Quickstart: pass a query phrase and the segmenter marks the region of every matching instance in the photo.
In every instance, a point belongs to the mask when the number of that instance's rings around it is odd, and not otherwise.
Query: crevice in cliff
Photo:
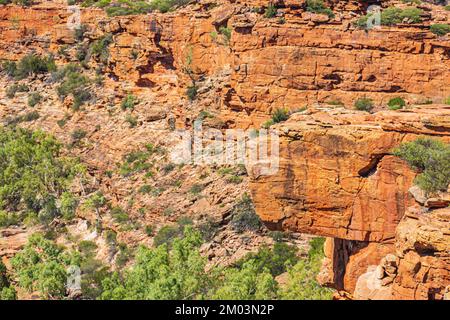
[[[359,170],[358,173],[358,175],[364,178],[367,178],[374,174],[377,170],[378,164],[381,160],[386,154],[375,154],[377,155],[373,155],[373,157],[367,165]]]

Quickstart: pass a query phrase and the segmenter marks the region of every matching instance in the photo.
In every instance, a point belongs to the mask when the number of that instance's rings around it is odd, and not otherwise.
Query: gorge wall
[[[337,14],[334,18],[304,11],[305,1],[274,1],[279,7],[277,17],[269,20],[254,8],[268,5],[266,0],[219,1],[206,0],[194,2],[173,12],[109,18],[101,9],[81,8],[81,23],[88,27],[83,40],[78,40],[67,23],[73,15],[64,4],[50,1],[39,2],[29,8],[12,5],[0,6],[0,59],[17,61],[27,53],[54,54],[58,65],[76,61],[77,49],[111,33],[104,89],[98,91],[99,99],[91,107],[89,115],[75,118],[77,127],[101,123],[102,128],[90,130],[96,142],[81,153],[94,172],[106,172],[127,150],[154,134],[145,124],[156,122],[162,140],[171,127],[190,128],[201,111],[207,111],[213,115],[204,125],[219,128],[258,128],[278,107],[295,111],[307,106],[307,111],[294,113],[288,121],[274,127],[280,134],[280,168],[276,176],[258,176],[258,168],[250,168],[249,186],[257,213],[269,228],[326,236],[326,258],[319,278],[322,283],[337,289],[342,297],[362,298],[441,299],[447,295],[450,274],[449,257],[449,212],[441,203],[448,204],[448,195],[443,195],[438,205],[418,203],[410,191],[416,173],[401,160],[392,155],[392,149],[402,143],[424,135],[450,142],[450,107],[442,103],[450,94],[450,41],[448,36],[438,37],[428,30],[433,21],[450,22],[449,12],[425,2],[423,22],[378,28],[369,31],[357,29],[352,23],[368,6],[361,1],[327,1]],[[137,110],[139,122],[144,125],[132,134],[106,116],[106,105],[111,101],[118,103],[130,91],[146,101]],[[52,105],[39,111],[47,115],[36,125],[54,133],[63,140],[68,140],[68,130],[56,127],[55,121],[68,110],[69,101],[59,101],[55,98]],[[246,187],[231,190],[216,181],[211,184],[214,206],[224,197],[216,190],[224,190],[234,197],[245,191]],[[374,114],[350,110],[357,98],[370,97],[375,103]],[[387,111],[386,102],[393,97],[403,97],[410,108],[400,111]],[[130,188],[130,184],[106,180],[109,190],[118,199]],[[0,116],[22,112],[15,105],[1,101]],[[226,211],[202,202],[195,210],[225,215]],[[198,88],[198,98],[192,103],[186,96],[186,89],[194,83]],[[151,203],[162,209],[173,197]],[[381,5],[405,5],[395,1],[381,1]],[[95,69],[101,64],[97,61],[88,61],[89,68]],[[230,38],[221,33],[222,26],[231,30]],[[179,206],[189,207],[188,200]]]

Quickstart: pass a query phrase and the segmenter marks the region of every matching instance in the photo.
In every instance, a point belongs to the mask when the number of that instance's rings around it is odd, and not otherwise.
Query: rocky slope
[[[134,227],[117,225],[107,212],[102,212],[104,227],[118,231],[119,240],[133,246],[152,243],[152,237],[144,233],[144,225],[159,227],[175,222],[180,216],[189,216],[200,222],[211,216],[220,226],[216,237],[203,248],[213,263],[229,263],[262,244],[272,242],[267,230],[237,235],[228,224],[232,210],[244,192],[251,191],[257,212],[270,228],[294,231],[301,247],[309,237],[298,232],[329,237],[321,281],[345,294],[349,293],[358,298],[443,298],[445,289],[434,284],[448,281],[448,257],[435,253],[448,251],[448,246],[434,250],[432,258],[401,238],[416,236],[400,229],[412,221],[405,213],[415,202],[409,192],[415,173],[405,163],[390,154],[393,147],[423,134],[450,141],[450,110],[442,102],[450,93],[449,36],[438,37],[429,31],[429,24],[450,22],[449,13],[439,6],[423,2],[423,23],[406,23],[364,31],[352,24],[368,8],[364,1],[327,1],[336,17],[306,12],[305,1],[274,1],[278,9],[276,17],[266,18],[263,13],[268,1],[251,0],[225,1],[201,0],[167,13],[109,17],[101,9],[81,8],[81,23],[87,27],[83,36],[78,38],[67,22],[74,17],[63,2],[37,1],[32,7],[0,6],[0,59],[17,61],[28,53],[53,54],[59,66],[80,62],[76,55],[106,35],[112,35],[107,61],[91,59],[83,61],[85,73],[94,78],[98,69],[103,76],[103,84],[89,86],[95,97],[78,112],[71,111],[72,98],[58,99],[50,74],[20,81],[45,97],[34,109],[41,117],[20,126],[43,129],[54,134],[64,143],[72,144],[74,130],[84,130],[87,134],[70,152],[81,157],[91,175],[87,190],[77,190],[84,199],[98,188],[114,203],[128,210]],[[281,134],[281,166],[277,176],[259,177],[255,168],[249,168],[250,179],[238,168],[192,166],[173,166],[166,154],[174,146],[169,133],[176,128],[191,128],[194,120],[207,111],[204,127],[220,128],[259,128],[277,107],[296,111],[307,106],[307,111],[294,113],[288,121],[276,127]],[[389,283],[389,293],[367,292],[360,276],[398,248],[395,260],[392,256],[380,265],[395,261],[397,268],[395,280]],[[147,142],[167,151],[152,155],[152,178],[141,173],[124,177],[117,169],[131,151],[142,150]],[[29,112],[26,92],[9,99],[5,92],[15,81],[3,75],[0,80],[0,118],[3,123]],[[69,229],[73,235],[86,239],[94,238],[102,249],[98,254],[103,261],[113,262],[102,238],[92,233],[95,216],[92,212],[78,212],[78,220]],[[25,241],[29,230],[1,230],[0,255],[12,255]],[[430,280],[410,267],[413,260],[426,266],[438,259],[437,276]],[[373,98],[376,114],[351,111],[354,101],[362,97]],[[387,100],[402,96],[409,108],[401,112],[385,111]],[[140,100],[131,112],[120,111],[121,100],[131,92]],[[185,91],[193,85],[197,87],[197,97],[191,102]],[[407,6],[398,1],[382,1],[381,6]],[[416,220],[426,229],[432,222],[421,217]],[[138,191],[143,185],[149,185],[153,193],[147,194]],[[439,223],[446,220],[437,214]],[[130,127],[130,116],[136,122]],[[426,289],[408,289],[419,286]]]

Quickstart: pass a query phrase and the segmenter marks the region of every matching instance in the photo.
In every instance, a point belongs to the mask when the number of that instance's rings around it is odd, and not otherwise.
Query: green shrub
[[[275,277],[287,271],[288,268],[293,266],[299,261],[299,257],[297,255],[298,250],[296,246],[287,244],[282,242],[276,242],[271,250],[268,246],[264,246],[259,249],[257,253],[251,253],[242,259],[236,262],[236,266],[239,268],[245,263],[249,261],[253,261],[257,265],[257,269],[262,272],[266,269]]]
[[[220,226],[220,222],[219,222],[208,216],[207,216],[205,220],[201,222],[198,226],[198,229],[202,236],[205,241],[209,241],[213,239],[213,238],[217,232]]]
[[[226,181],[229,183],[238,184],[242,183],[243,179],[242,177],[234,175],[230,175],[232,176],[227,177]]]
[[[372,99],[368,98],[359,98],[355,103],[354,105],[356,110],[363,111],[371,112],[374,107],[374,105]]]
[[[69,220],[73,219],[75,216],[76,209],[78,205],[79,201],[78,200],[72,193],[68,192],[63,192],[60,199],[60,210],[61,214],[64,219]]]
[[[75,160],[60,156],[61,146],[54,138],[40,131],[33,132],[18,128],[0,128],[0,210],[5,210],[9,212],[16,212],[21,215],[19,220],[23,220],[26,214],[31,212],[37,214],[42,212],[43,215],[60,215],[59,210],[56,209],[55,200],[59,198],[63,192],[67,191],[68,185],[74,176],[83,172],[83,168]]]
[[[450,105],[450,96],[448,97],[444,100],[444,104],[449,105]]]
[[[234,207],[232,211],[232,215],[231,226],[236,232],[241,233],[247,230],[257,231],[261,228],[262,224],[260,219],[257,215],[254,208],[251,198],[245,194],[242,198]]]
[[[332,18],[335,16],[333,12],[330,8],[326,7],[323,1],[324,0],[307,0],[306,3],[306,11],[315,13],[324,14],[328,15],[331,19]]]
[[[450,5],[447,5],[443,8],[447,11],[450,11]]]
[[[187,88],[186,93],[187,96],[190,101],[194,101],[196,99],[197,95],[197,86],[194,84],[193,84]]]
[[[150,225],[146,225],[148,226],[145,226],[145,231],[146,235],[151,236],[155,235],[154,234],[154,227]]]
[[[150,185],[144,185],[139,188],[139,193],[143,194],[147,194],[151,192],[152,188]]]
[[[430,31],[433,33],[439,36],[443,36],[449,33],[450,33],[450,25],[446,24],[433,24],[432,26],[431,24]]]
[[[284,108],[276,108],[272,115],[272,119],[273,123],[279,123],[288,120],[289,116],[289,110]]]
[[[6,61],[2,63],[2,71],[6,73],[9,76],[13,78],[17,71],[17,64],[13,61]]]
[[[403,9],[399,15],[399,17],[401,20],[402,22],[405,18],[406,19],[410,22],[408,23],[419,23],[422,21],[421,16],[423,13],[424,12],[420,9],[413,7],[410,7]]]
[[[76,110],[83,104],[88,101],[92,97],[90,91],[88,90],[88,86],[90,82],[88,78],[77,71],[72,70],[75,67],[71,67],[63,72],[64,81],[57,87],[57,93],[60,98],[64,98],[71,94],[73,97],[73,105],[72,107]]]
[[[182,234],[182,230],[180,230],[179,226],[163,226],[158,232],[154,238],[153,241],[155,247],[158,247],[164,244],[171,244],[175,239],[180,237]]]
[[[80,141],[86,137],[87,133],[85,130],[81,129],[78,128],[78,129],[73,130],[71,134],[72,142],[73,145],[75,145],[79,143]]]
[[[18,279],[18,285],[30,292],[37,290],[43,299],[62,299],[66,294],[66,289],[67,275],[66,270],[69,265],[77,264],[78,260],[75,255],[71,255],[63,251],[63,249],[51,241],[44,238],[42,234],[34,234],[29,239],[23,250],[16,254],[11,260],[11,264]]]
[[[263,299],[330,299],[332,291],[319,286],[315,278],[319,271],[323,254],[311,254],[305,259],[298,260],[295,254],[295,247],[284,244],[279,244],[272,249],[262,248],[259,252],[241,260],[236,266],[205,268],[207,260],[200,255],[200,246],[203,240],[200,232],[194,230],[191,226],[186,226],[180,235],[171,236],[171,245],[160,245],[154,248],[140,247],[137,252],[135,265],[124,272],[117,272],[107,277],[102,283],[103,291],[101,299],[109,300],[113,299],[118,300],[129,299],[133,300],[178,299],[233,299],[240,300]],[[289,282],[280,289],[273,274],[279,274],[287,270],[289,274]]]
[[[124,223],[129,221],[129,217],[127,213],[120,207],[113,207],[111,210],[111,214],[114,220],[118,223]]]
[[[121,105],[121,109],[125,111],[126,110],[133,110],[135,106],[136,105],[138,104],[138,100],[135,96],[131,94],[127,94],[127,96],[122,100]]]
[[[17,64],[9,62],[4,64],[3,68],[6,69],[7,74],[16,78],[20,80],[32,75],[46,73],[56,70],[56,66],[54,61],[51,56],[44,58],[42,58],[34,54],[28,54],[21,59]]]
[[[30,107],[34,107],[35,106],[42,100],[42,96],[41,94],[37,92],[34,92],[30,94],[28,98],[28,104]]]
[[[311,249],[309,250],[307,259],[302,259],[295,265],[291,268],[288,269],[288,279],[286,284],[279,290],[278,297],[283,300],[330,300],[333,294],[333,290],[328,288],[321,287],[316,280],[317,274],[319,273],[324,255],[323,250],[323,246],[324,238],[315,238],[310,241]]]
[[[11,285],[9,276],[8,276],[6,267],[3,263],[1,259],[0,260],[0,301],[5,300],[16,300],[16,294],[15,290]]]
[[[223,35],[225,39],[225,44],[228,45],[231,39],[232,30],[230,28],[222,26],[222,27],[219,28],[219,33]]]
[[[407,19],[409,23],[418,23],[422,21],[421,16],[424,12],[422,10],[415,7],[408,7],[402,10],[402,9],[395,7],[388,7],[381,12],[380,19],[380,24],[382,25],[391,26],[400,23],[405,19]],[[370,13],[364,16],[363,16],[357,20],[356,25],[361,28],[366,28],[368,19],[374,14]]]
[[[104,35],[100,38],[91,44],[93,45],[90,46],[90,50],[92,57],[99,60],[104,63],[108,62],[109,56],[109,48],[108,50],[109,45],[113,42],[112,34],[108,34],[110,33]]]
[[[446,191],[450,182],[450,145],[440,141],[428,138],[418,138],[417,140],[400,145],[393,153],[397,156],[404,160],[414,169],[420,172],[414,181],[417,185],[428,193],[435,192],[441,190]]]
[[[199,184],[195,184],[190,188],[189,193],[190,193],[194,195],[198,195],[199,194],[203,191],[204,187],[203,185]]]
[[[82,41],[84,39],[84,35],[88,30],[88,26],[84,24],[82,24],[77,28],[75,28],[74,32],[74,36],[77,41]]]
[[[391,99],[390,99],[387,104],[390,110],[395,110],[402,109],[406,104],[404,100],[400,97],[396,97]]]
[[[140,14],[144,14],[150,12],[155,7],[152,7],[152,3],[150,4],[145,1],[137,1],[123,0],[119,2],[120,6],[115,5],[113,6],[108,6],[109,2],[106,0],[97,1],[96,6],[99,7],[104,7],[107,14],[112,17],[117,16],[131,15]]]
[[[271,18],[275,17],[277,13],[277,9],[275,5],[269,4],[266,10],[265,9],[264,17],[267,18]]]
[[[29,90],[28,86],[24,84],[15,84],[11,86],[6,90],[6,96],[11,99],[12,98],[14,97],[17,92],[28,92]]]
[[[129,125],[130,128],[133,128],[137,126],[138,122],[138,121],[137,117],[136,117],[131,114],[127,114],[125,118],[125,120]]]

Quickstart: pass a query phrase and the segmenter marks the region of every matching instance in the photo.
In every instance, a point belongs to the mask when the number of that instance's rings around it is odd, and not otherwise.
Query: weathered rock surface
[[[426,135],[450,142],[450,127],[445,119],[450,118],[450,108],[443,106],[417,108],[403,112],[384,111],[370,115],[341,108],[319,108],[292,115],[289,120],[274,127],[280,134],[280,167],[277,174],[270,176],[252,176],[250,186],[257,212],[270,228],[286,229],[329,237],[326,247],[326,258],[319,278],[320,282],[346,292],[355,292],[355,298],[377,299],[388,298],[391,293],[393,298],[442,298],[442,286],[432,294],[438,280],[447,285],[450,272],[447,259],[441,255],[450,249],[447,239],[449,224],[442,223],[441,227],[448,227],[445,232],[433,226],[435,217],[445,220],[439,210],[432,211],[433,215],[421,214],[418,222],[409,218],[401,220],[408,208],[416,203],[413,194],[429,207],[442,207],[449,194],[441,193],[433,198],[428,198],[411,188],[415,174],[402,160],[392,155],[392,150],[401,143]],[[400,262],[390,265],[399,246],[408,251],[399,257]],[[372,270],[361,278],[369,266],[378,264],[387,255],[386,259],[381,262],[383,271]],[[425,266],[436,265],[432,271],[422,270],[419,276],[416,269],[423,262]],[[423,248],[430,247],[430,254],[421,256],[419,243]],[[395,279],[396,274],[404,271],[406,275]],[[430,279],[421,273],[430,273]],[[410,243],[406,248],[401,242]],[[379,287],[384,291],[372,291]],[[392,290],[385,287],[392,284]],[[252,172],[259,172],[255,167]]]

